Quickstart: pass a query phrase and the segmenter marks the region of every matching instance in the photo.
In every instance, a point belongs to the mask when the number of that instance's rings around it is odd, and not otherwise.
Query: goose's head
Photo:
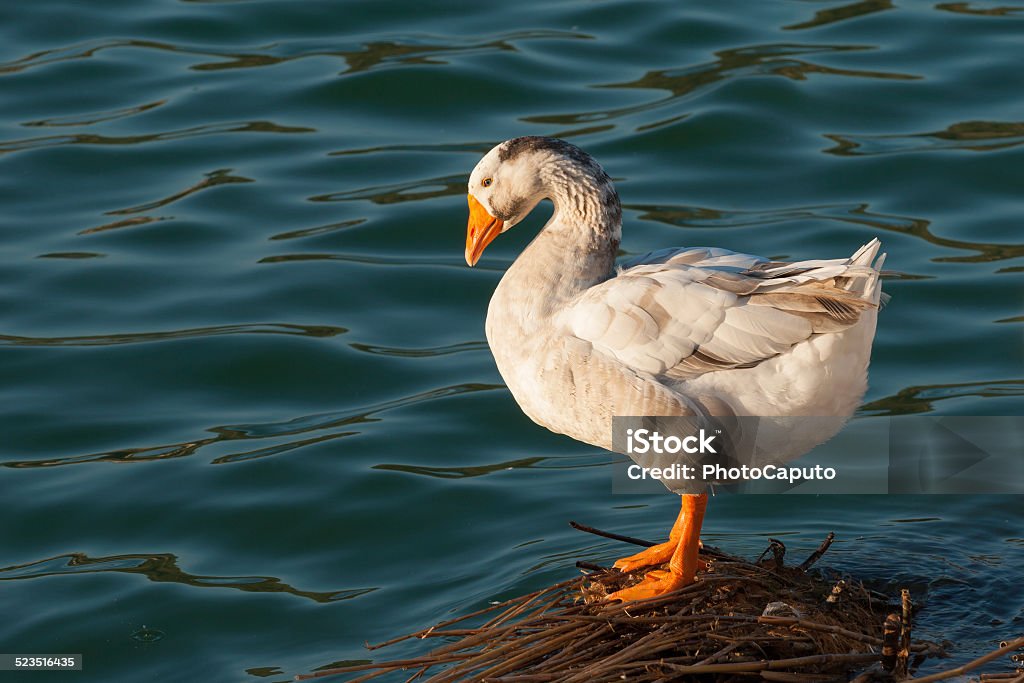
[[[475,265],[485,249],[499,234],[508,230],[526,217],[541,200],[548,196],[538,169],[554,152],[554,143],[569,146],[561,141],[533,136],[508,140],[494,147],[479,162],[471,173],[468,186],[469,220],[467,230],[465,258],[470,267]]]

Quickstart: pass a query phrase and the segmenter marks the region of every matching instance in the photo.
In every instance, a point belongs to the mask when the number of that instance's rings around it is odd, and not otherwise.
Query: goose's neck
[[[499,285],[494,303],[509,308],[515,308],[524,331],[557,313],[567,303],[586,290],[611,277],[621,236],[621,208],[617,192],[603,169],[587,155],[576,158],[556,157],[539,166],[538,173],[546,195],[554,203],[554,212],[545,226],[509,269]]]
[[[554,205],[555,210],[544,232],[556,232],[560,230],[576,238],[577,250],[592,252],[606,250],[612,244],[612,261],[621,238],[621,207],[618,195],[609,177],[599,165],[588,155],[576,160],[559,158],[540,167],[539,174],[541,181]]]

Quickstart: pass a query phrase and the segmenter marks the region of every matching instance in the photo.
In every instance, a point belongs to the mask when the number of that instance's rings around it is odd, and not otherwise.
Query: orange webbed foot
[[[668,542],[654,546],[640,553],[617,561],[614,566],[622,571],[630,571],[635,568],[668,562],[670,571],[650,571],[638,585],[617,591],[608,596],[608,600],[628,601],[643,600],[657,597],[684,587],[695,582],[701,544],[699,537],[707,500],[707,494],[683,495],[681,509]]]
[[[666,563],[670,560],[678,545],[678,539],[672,540],[653,546],[633,555],[616,560],[612,567],[626,573],[645,567],[656,566]],[[698,541],[698,549],[703,547],[702,542]]]
[[[619,559],[612,566],[622,572],[630,572],[644,567],[661,565],[669,561],[677,546],[677,541],[670,541],[653,546],[633,555]]]
[[[642,582],[634,586],[617,591],[608,596],[608,600],[627,602],[654,598],[679,589],[694,582],[693,578],[687,582],[682,575],[667,571],[657,570],[648,573]]]

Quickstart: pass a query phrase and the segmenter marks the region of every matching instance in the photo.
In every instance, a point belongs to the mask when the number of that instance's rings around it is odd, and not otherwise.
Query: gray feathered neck
[[[537,136],[523,136],[506,141],[498,150],[499,160],[504,163],[512,162],[522,157],[533,157],[529,160],[536,166],[538,174],[548,191],[564,223],[600,232],[617,246],[621,239],[622,210],[619,197],[610,177],[596,160],[580,148],[559,139]]]

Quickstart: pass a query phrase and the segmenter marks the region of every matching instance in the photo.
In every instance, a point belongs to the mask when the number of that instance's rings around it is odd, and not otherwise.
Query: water
[[[543,211],[492,245],[476,270],[464,266],[465,179],[481,154],[497,141],[520,134],[558,134],[592,151],[616,180],[625,204],[625,250],[632,253],[673,245],[715,245],[777,257],[839,257],[878,235],[889,254],[891,305],[881,316],[863,419],[903,413],[1011,415],[1024,413],[1022,330],[1024,109],[1020,62],[1024,6],[1007,2],[624,2],[419,3],[407,2],[109,2],[43,2],[0,5],[0,399],[3,405],[0,447],[0,651],[85,654],[83,681],[283,681],[314,668],[369,657],[363,646],[573,575],[576,558],[605,563],[627,549],[568,529],[570,519],[653,538],[664,534],[675,513],[672,496],[611,496],[610,456],[532,426],[504,390],[482,337],[486,304],[501,273],[544,220]],[[758,553],[769,536],[783,538],[798,558],[834,529],[839,539],[824,564],[885,585],[911,586],[926,605],[918,635],[956,640],[956,661],[965,661],[1024,629],[1022,506],[1014,497],[748,497],[713,499],[704,538],[735,552]],[[415,641],[394,649],[394,657],[422,651]]]

